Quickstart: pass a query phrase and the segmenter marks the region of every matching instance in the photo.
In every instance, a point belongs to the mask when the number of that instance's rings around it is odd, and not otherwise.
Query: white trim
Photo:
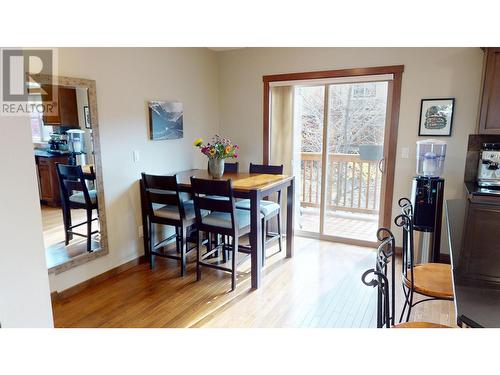
[[[394,79],[394,74],[382,74],[380,75],[373,75],[355,76],[334,78],[318,79],[297,80],[283,81],[274,81],[269,83],[270,87],[289,86],[312,86],[330,84],[343,84],[350,83],[390,81]]]

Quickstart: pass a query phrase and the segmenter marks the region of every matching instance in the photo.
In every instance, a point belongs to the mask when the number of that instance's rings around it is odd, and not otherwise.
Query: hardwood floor
[[[42,217],[43,234],[47,267],[49,270],[75,257],[86,253],[86,238],[75,236],[66,247],[64,243],[65,239],[62,212],[60,207],[53,207],[41,205]],[[86,221],[86,214],[84,210],[71,210],[72,219],[74,224]],[[91,246],[92,250],[96,250],[100,247],[99,238],[99,234],[95,234],[93,238]],[[83,226],[76,229],[76,231],[84,234],[87,227]],[[94,221],[93,226],[94,231],[98,224]]]
[[[268,250],[269,257],[263,272],[263,286],[257,290],[250,290],[249,258],[240,267],[237,291],[230,292],[230,274],[203,268],[202,280],[196,283],[193,256],[191,252],[187,276],[178,277],[179,269],[176,261],[165,259],[157,259],[155,270],[149,270],[149,264],[140,264],[125,272],[65,299],[53,303],[55,327],[375,327],[376,309],[375,290],[362,284],[359,278],[363,272],[374,265],[374,251],[366,248],[296,237],[296,256],[292,259],[284,259],[284,252],[271,255],[277,251],[276,246]],[[415,319],[450,325],[454,325],[454,307],[452,302],[442,301],[420,303],[412,314]]]

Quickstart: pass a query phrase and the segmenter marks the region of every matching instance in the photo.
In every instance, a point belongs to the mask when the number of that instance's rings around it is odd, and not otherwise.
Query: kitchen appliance
[[[483,143],[480,153],[479,161],[477,178],[477,182],[480,187],[500,187],[500,143]]]
[[[55,133],[54,133],[50,135],[50,138],[48,142],[50,151],[54,151],[58,152],[63,151],[63,152],[68,150],[67,144],[67,140],[66,139],[65,140],[63,135]]]
[[[413,178],[411,199],[413,207],[414,243],[414,259],[415,263],[439,262],[440,254],[442,215],[444,188],[444,179],[440,177],[444,171],[444,163],[446,155],[446,142],[437,140],[430,139],[426,140],[418,141],[416,154],[417,162],[416,172],[417,176]]]
[[[85,131],[78,129],[72,129],[66,131],[68,139],[69,151],[70,151],[69,164],[72,165],[85,165],[84,141],[84,137]]]

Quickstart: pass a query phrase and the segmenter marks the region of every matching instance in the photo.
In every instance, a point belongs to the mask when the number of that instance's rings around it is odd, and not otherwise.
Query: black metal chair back
[[[61,200],[65,206],[76,205],[76,202],[70,202],[70,197],[76,193],[83,193],[84,203],[78,204],[79,205],[89,207],[95,206],[91,199],[84,174],[80,165],[75,166],[71,165],[65,165],[58,163],[56,165],[56,169],[58,177],[61,196]]]
[[[377,237],[380,243],[377,249],[376,260],[376,264],[374,269],[370,269],[363,273],[362,277],[362,281],[365,285],[370,286],[377,287],[377,328],[389,327],[395,324],[395,240],[394,236],[390,230],[386,228],[380,228],[377,232]],[[388,264],[391,263],[391,282],[389,282],[388,275]],[[372,279],[368,280],[368,275],[372,275]]]
[[[402,244],[402,276],[411,282],[411,291],[414,287],[414,277],[413,273],[414,263],[414,232],[413,221],[411,217],[405,214],[400,214],[394,219],[394,223],[399,227],[402,228],[403,233]]]
[[[235,218],[236,214],[236,210],[231,180],[214,180],[202,179],[191,177],[191,183],[196,220],[198,230],[229,235],[234,237],[237,236],[238,229]],[[230,214],[231,220],[231,228],[227,228],[217,227],[212,225],[204,224],[202,220],[202,210],[207,211],[225,213]]]
[[[176,175],[167,176],[150,175],[142,172],[141,175],[144,187],[146,203],[149,217],[154,221],[158,221],[167,223],[171,222],[173,226],[177,224],[185,218],[185,211],[184,206],[179,189]],[[168,205],[178,207],[180,220],[162,218],[156,217],[154,206],[155,204],[162,205]]]
[[[401,209],[402,213],[408,216],[413,219],[413,207],[411,202],[409,198],[404,197],[399,199],[398,204]]]

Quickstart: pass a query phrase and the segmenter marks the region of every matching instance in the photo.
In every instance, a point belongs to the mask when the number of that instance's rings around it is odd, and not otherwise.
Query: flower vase
[[[209,157],[208,166],[208,172],[212,179],[221,179],[223,175],[224,171],[224,159],[210,158]]]

